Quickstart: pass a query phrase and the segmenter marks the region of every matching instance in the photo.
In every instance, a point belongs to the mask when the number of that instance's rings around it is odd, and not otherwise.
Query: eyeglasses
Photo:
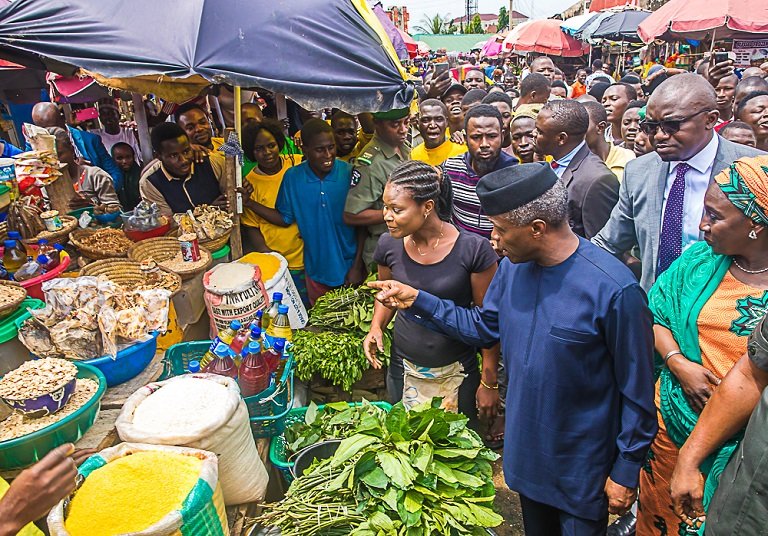
[[[655,135],[659,127],[665,135],[672,135],[676,133],[680,130],[682,124],[701,114],[709,112],[711,110],[702,110],[687,117],[680,119],[670,119],[659,121],[651,121],[645,120],[640,122],[639,127],[646,135],[651,136]]]

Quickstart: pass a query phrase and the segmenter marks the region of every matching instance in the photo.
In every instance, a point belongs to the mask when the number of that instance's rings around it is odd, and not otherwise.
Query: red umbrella
[[[673,40],[678,39],[701,39],[714,32],[715,38],[762,37],[755,34],[768,34],[768,3],[763,0],[672,0],[654,12],[639,25],[638,34],[643,41],[647,43],[657,39]]]
[[[522,52],[536,52],[550,55],[568,57],[575,57],[583,55],[587,49],[587,45],[562,32],[560,25],[562,21],[549,19],[542,19],[525,22],[515,27],[504,40],[503,49],[507,51]]]
[[[407,33],[397,28],[397,30],[400,35],[405,43],[406,49],[410,57],[413,58],[418,55],[418,43]]]

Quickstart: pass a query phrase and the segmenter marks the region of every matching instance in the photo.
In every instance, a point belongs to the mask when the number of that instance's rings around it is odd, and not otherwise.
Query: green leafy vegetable
[[[356,429],[345,429],[346,435],[334,457],[317,463],[293,482],[285,499],[270,509],[259,521],[263,524],[280,527],[283,536],[302,536],[309,534],[333,536],[344,526],[350,536],[394,536],[485,535],[485,528],[499,525],[504,520],[492,510],[495,493],[491,464],[498,456],[486,448],[477,434],[466,428],[467,417],[446,412],[439,408],[439,398],[406,412],[402,404],[395,405],[386,418],[374,414],[369,406],[357,411]],[[313,430],[305,436],[319,434],[332,420],[341,421],[345,415],[353,415],[356,408],[337,408],[315,413],[312,422],[301,425]],[[297,503],[313,505],[317,509],[314,517],[304,515],[305,510],[290,510]],[[327,500],[329,507],[317,504],[318,497]],[[316,531],[316,524],[326,528]]]

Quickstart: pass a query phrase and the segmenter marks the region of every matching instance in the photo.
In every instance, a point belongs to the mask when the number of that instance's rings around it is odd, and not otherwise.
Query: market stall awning
[[[178,95],[198,93],[202,84],[223,83],[244,87],[259,87],[289,96],[305,108],[339,107],[351,113],[385,110],[407,106],[413,98],[413,90],[379,21],[364,0],[304,0],[300,2],[281,0],[191,0],[163,3],[159,10],[156,0],[17,0],[0,11],[0,57],[25,65],[68,74],[67,67],[79,67],[99,80],[115,87],[160,94],[162,85],[172,78],[182,82],[174,86]]]
[[[569,35],[574,36],[583,28],[587,26],[590,22],[598,16],[596,13],[585,13],[566,19],[560,23],[561,29]]]
[[[623,41],[640,43],[641,41],[637,34],[638,26],[652,13],[647,11],[629,10],[612,13],[601,20],[589,37],[592,39],[605,39],[611,41]]]
[[[764,38],[768,31],[768,3],[763,0],[671,0],[654,12],[639,25],[638,32],[641,39],[647,43],[657,39],[673,40],[682,39],[701,39],[714,34],[717,39],[730,38]]]
[[[381,3],[376,3],[372,9],[384,29],[394,48],[400,60],[405,60],[409,58],[409,52],[398,28],[393,23],[383,9]]]
[[[505,39],[503,44],[504,50],[516,52],[536,52],[549,55],[568,57],[575,57],[583,55],[586,51],[587,46],[562,31],[560,26],[562,21],[550,19],[542,19],[529,21],[516,26]]]

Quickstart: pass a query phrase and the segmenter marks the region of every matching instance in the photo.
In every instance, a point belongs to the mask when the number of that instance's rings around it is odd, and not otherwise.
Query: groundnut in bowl
[[[48,358],[28,361],[17,368],[7,373],[0,381],[0,398],[12,409],[30,418],[39,418],[56,413],[66,405],[73,393],[76,385],[77,367],[69,361],[56,358]]]

